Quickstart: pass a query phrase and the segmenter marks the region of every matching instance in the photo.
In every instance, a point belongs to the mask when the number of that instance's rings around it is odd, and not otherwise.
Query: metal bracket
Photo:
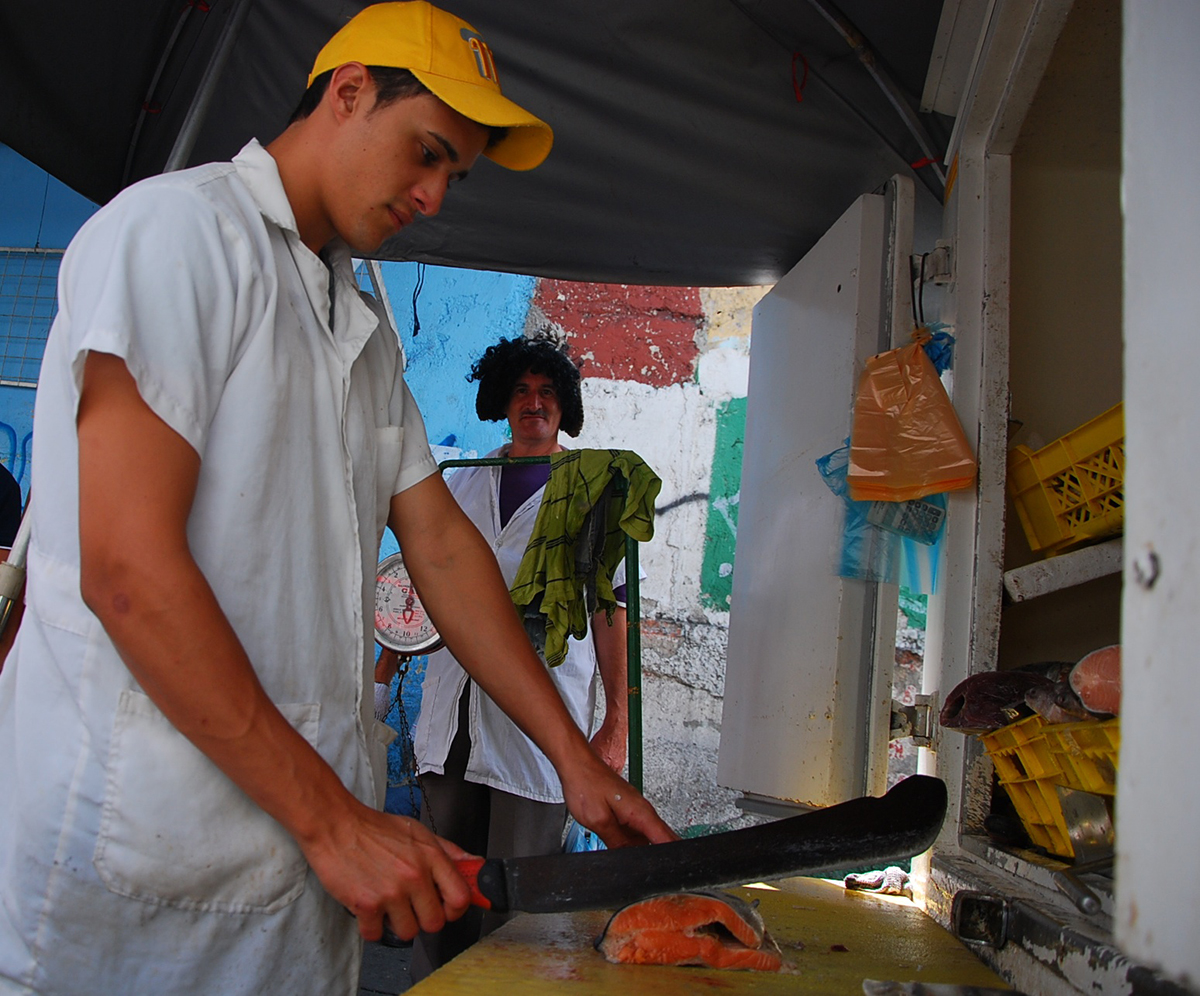
[[[916,695],[914,705],[904,705],[893,698],[891,709],[891,725],[889,740],[911,737],[915,745],[929,747],[933,745],[935,715],[936,711],[936,695]]]
[[[941,241],[935,249],[926,254],[914,256],[912,260],[912,280],[938,285],[949,284],[953,278],[953,258],[950,244]]]
[[[985,893],[965,890],[956,893],[953,899],[951,913],[951,923],[953,932],[961,941],[984,945],[998,950],[1004,947],[1008,940],[1010,913],[1007,899]]]

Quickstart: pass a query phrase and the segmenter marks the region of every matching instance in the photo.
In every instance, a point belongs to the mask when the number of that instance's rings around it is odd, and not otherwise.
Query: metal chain
[[[416,763],[414,741],[402,699],[403,685],[413,658],[407,655],[400,655],[398,659],[397,682],[394,704],[397,708],[402,744],[402,755],[404,768],[411,772],[412,777],[407,780],[407,786],[410,805],[413,813],[420,817],[421,806],[418,806],[414,789],[414,781],[421,790],[424,810],[434,834],[438,833],[426,792]]]

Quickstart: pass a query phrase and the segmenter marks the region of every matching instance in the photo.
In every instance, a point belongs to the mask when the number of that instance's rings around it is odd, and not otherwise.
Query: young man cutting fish
[[[47,346],[35,413],[34,504],[26,614],[0,683],[0,992],[354,993],[358,979],[359,938],[437,929],[466,910],[468,890],[452,863],[464,853],[411,820],[377,812],[384,748],[373,720],[371,623],[375,558],[385,523],[395,531],[424,602],[459,661],[556,765],[570,810],[613,845],[671,839],[654,810],[589,749],[525,637],[489,548],[443,486],[401,371],[398,344],[378,305],[357,293],[350,259],[442,205],[449,183],[466,175],[480,154],[515,169],[536,167],[550,149],[550,128],[501,95],[490,50],[469,24],[418,0],[367,7],[319,53],[297,119],[267,148],[252,142],[232,161],[153,178],[119,195],[82,228],[61,265],[59,314]]]

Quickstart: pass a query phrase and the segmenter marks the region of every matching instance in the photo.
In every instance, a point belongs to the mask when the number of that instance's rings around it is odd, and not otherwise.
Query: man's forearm
[[[623,770],[627,754],[629,731],[628,715],[627,632],[625,608],[614,610],[611,626],[606,612],[602,611],[592,615],[591,630],[605,702],[604,721],[591,740],[591,745],[605,762],[616,772]]]
[[[614,612],[610,623],[605,612],[597,612],[592,619],[592,634],[606,707],[606,716],[611,715],[623,726],[627,726],[628,702],[628,667],[627,614],[625,608],[617,608]]]
[[[260,806],[281,823],[302,845],[322,834],[337,817],[355,804],[352,796],[317,752],[294,730],[265,693],[241,645],[199,569],[185,553],[162,556],[146,570],[135,561],[111,561],[84,571],[84,594],[136,681],[166,717]]]

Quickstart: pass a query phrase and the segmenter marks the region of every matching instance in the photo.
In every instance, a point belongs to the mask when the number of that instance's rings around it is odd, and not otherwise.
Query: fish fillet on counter
[[[629,905],[616,912],[594,945],[609,962],[773,971],[779,971],[783,963],[778,947],[769,935],[755,906],[733,895],[717,892],[688,892],[660,896]]]

